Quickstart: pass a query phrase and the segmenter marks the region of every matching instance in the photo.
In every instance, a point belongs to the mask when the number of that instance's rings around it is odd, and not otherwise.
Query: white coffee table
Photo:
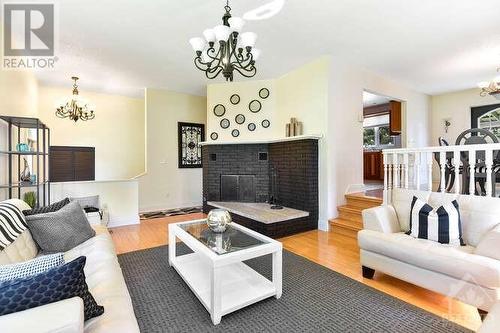
[[[169,263],[179,274],[211,315],[212,322],[216,324],[220,323],[222,316],[262,300],[273,296],[279,299],[282,293],[282,244],[277,241],[234,223],[222,234],[215,234],[207,227],[205,219],[168,225],[169,231]],[[272,253],[272,282],[248,266],[243,261],[263,256]],[[194,253],[176,256],[176,238],[189,247]]]

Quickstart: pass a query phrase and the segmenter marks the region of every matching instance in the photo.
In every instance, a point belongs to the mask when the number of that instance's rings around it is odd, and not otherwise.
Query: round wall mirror
[[[240,96],[237,94],[233,94],[230,98],[230,102],[234,105],[238,104],[240,101]]]
[[[259,100],[254,100],[249,103],[249,110],[254,113],[256,113],[260,111],[262,107],[262,105]]]
[[[267,128],[270,126],[270,121],[266,119],[262,121],[262,127]]]
[[[226,111],[225,107],[221,104],[217,104],[214,108],[213,110],[214,114],[218,117],[220,117],[224,115]]]
[[[270,91],[266,88],[262,88],[259,92],[259,96],[263,99],[265,99],[269,97],[270,93]]]
[[[216,140],[218,139],[218,133],[214,132],[212,132],[210,136],[211,139],[215,141]]]
[[[232,134],[233,137],[238,137],[240,133],[238,129],[234,129],[231,134]]]
[[[248,130],[251,131],[255,131],[256,127],[255,123],[249,123],[248,126]]]
[[[224,129],[230,128],[229,127],[230,125],[230,121],[226,118],[222,119],[220,122],[220,126]]]
[[[237,116],[236,114],[235,121],[236,123],[241,125],[242,124],[245,122],[245,116],[242,114],[238,114]]]

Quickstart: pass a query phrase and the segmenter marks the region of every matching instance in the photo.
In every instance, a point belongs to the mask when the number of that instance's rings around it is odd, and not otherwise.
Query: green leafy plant
[[[31,192],[26,192],[23,197],[23,200],[32,208],[34,208],[36,204],[36,196],[35,192],[29,191]]]

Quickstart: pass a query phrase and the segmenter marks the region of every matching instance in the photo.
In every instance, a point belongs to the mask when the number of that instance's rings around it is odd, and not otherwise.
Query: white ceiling
[[[500,0],[494,0],[306,0],[287,0],[281,12],[270,19],[248,22],[244,30],[258,32],[258,47],[263,51],[258,63],[259,72],[255,79],[273,78],[321,55],[328,54],[347,59],[377,73],[399,81],[419,91],[434,94],[475,87],[476,82],[492,79],[500,62]],[[194,68],[192,51],[187,39],[201,34],[204,29],[219,24],[225,0],[146,0],[55,0],[59,4],[60,36],[57,69],[52,72],[41,72],[37,74],[42,83],[71,87],[70,77],[75,74],[81,77],[80,85],[83,89],[141,97],[145,86],[203,95],[207,81],[203,73]],[[240,15],[272,0],[235,0],[230,2],[234,15]]]

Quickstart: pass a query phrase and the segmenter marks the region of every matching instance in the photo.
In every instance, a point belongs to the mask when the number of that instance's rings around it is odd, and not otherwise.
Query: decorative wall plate
[[[225,106],[221,104],[217,104],[213,109],[213,113],[218,117],[220,117],[224,115],[226,111]]]
[[[230,101],[233,105],[237,105],[240,101],[240,96],[238,94],[234,94],[230,97]]]
[[[262,104],[257,100],[252,100],[249,104],[249,110],[254,113],[256,113],[260,111],[262,107]]]
[[[270,93],[269,89],[265,88],[261,88],[259,92],[259,96],[263,99],[265,99],[269,97]]]
[[[226,118],[225,118],[221,120],[220,123],[221,128],[225,129],[229,128],[230,125],[230,121]]]
[[[262,124],[262,127],[267,128],[270,126],[270,121],[266,119],[264,120],[263,120],[261,124]]]
[[[238,114],[237,116],[236,114],[235,121],[236,123],[241,125],[242,124],[245,122],[245,116],[242,114]]]
[[[218,133],[214,132],[212,132],[210,136],[211,139],[215,141],[216,140],[218,139]]]
[[[249,123],[248,126],[248,130],[251,131],[255,131],[256,127],[255,123]]]
[[[238,137],[240,133],[238,129],[233,129],[231,133],[233,137]]]

